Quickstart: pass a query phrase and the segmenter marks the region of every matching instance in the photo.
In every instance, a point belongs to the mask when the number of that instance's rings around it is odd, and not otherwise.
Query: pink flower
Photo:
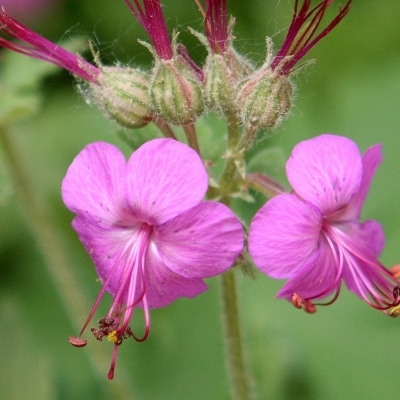
[[[361,156],[354,142],[344,137],[326,134],[300,143],[294,149],[286,165],[288,178],[294,190],[294,194],[284,194],[276,196],[265,204],[255,216],[251,224],[249,238],[249,250],[257,267],[263,272],[273,278],[289,280],[276,296],[289,300],[298,308],[302,307],[309,312],[315,312],[314,302],[332,295],[333,299],[326,304],[331,304],[338,296],[343,278],[348,288],[372,307],[386,312],[390,308],[400,303],[398,282],[379,262],[377,258],[384,246],[384,236],[380,224],[373,220],[359,222],[360,213],[374,174],[382,160],[381,145],[376,145],[370,148]]]
[[[101,73],[100,70],[82,58],[74,54],[69,52],[32,31],[28,28],[14,19],[5,12],[3,7],[0,16],[0,29],[4,32],[26,44],[19,44],[0,38],[0,46],[19,53],[38,59],[46,61],[69,71],[76,76],[98,85],[98,78]]]
[[[271,69],[274,70],[279,66],[278,72],[282,75],[288,75],[297,62],[302,58],[324,37],[342,20],[349,10],[351,1],[349,0],[336,17],[316,36],[316,32],[322,20],[326,10],[334,0],[323,0],[317,5],[310,10],[311,0],[303,0],[303,5],[299,8],[299,0],[295,0],[294,14],[285,39],[283,44],[271,63]]]
[[[220,274],[230,267],[242,249],[243,235],[241,224],[232,212],[224,205],[211,201],[202,201],[208,186],[207,173],[198,155],[186,145],[170,139],[158,139],[146,143],[133,153],[127,163],[120,151],[112,145],[101,142],[88,145],[75,159],[69,168],[62,185],[62,196],[67,207],[76,214],[72,224],[93,261],[103,287],[78,338],[69,338],[72,344],[80,348],[87,343],[80,337],[93,315],[105,291],[111,293],[113,301],[107,316],[99,321],[99,327],[91,330],[99,341],[105,336],[115,344],[112,362],[108,377],[113,377],[118,347],[124,339],[131,336],[140,341],[145,340],[149,332],[150,324],[149,309],[163,307],[181,297],[195,297],[208,289],[202,279]],[[144,308],[145,332],[143,338],[137,338],[128,326],[136,307]]]
[[[172,48],[161,6],[160,0],[143,0],[143,7],[138,0],[125,0],[129,8],[150,37],[157,53],[160,58],[164,60],[170,60],[173,56]]]

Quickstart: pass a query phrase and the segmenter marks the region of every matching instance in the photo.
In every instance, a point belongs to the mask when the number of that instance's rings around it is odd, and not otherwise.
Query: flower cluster
[[[269,277],[288,280],[277,296],[290,301],[296,307],[314,314],[317,305],[329,305],[337,299],[343,280],[348,288],[372,307],[392,316],[400,315],[400,266],[388,271],[377,261],[385,243],[382,227],[374,220],[359,222],[361,210],[376,170],[382,160],[381,145],[375,145],[361,155],[355,143],[344,137],[327,134],[299,143],[285,166],[293,191],[287,194],[279,183],[261,173],[247,174],[245,158],[257,131],[276,127],[290,111],[293,90],[290,78],[299,68],[298,62],[345,17],[351,4],[349,0],[332,21],[320,30],[324,15],[333,0],[323,0],[313,7],[310,0],[295,0],[293,17],[281,48],[274,55],[271,40],[267,37],[267,56],[263,66],[256,68],[233,48],[234,18],[228,18],[227,0],[194,0],[204,18],[204,34],[189,29],[207,49],[208,55],[202,68],[195,63],[175,32],[170,38],[159,0],[124,0],[130,10],[148,34],[152,44],[143,43],[154,56],[154,65],[150,71],[124,66],[102,66],[96,54],[94,65],[41,37],[11,17],[3,10],[0,14],[0,29],[23,43],[0,38],[0,46],[25,55],[52,63],[71,72],[77,79],[87,102],[97,104],[106,116],[121,126],[134,129],[153,122],[167,138],[152,140],[137,148],[127,162],[118,147],[102,142],[89,144],[74,159],[62,183],[62,200],[75,215],[72,225],[94,263],[102,288],[78,337],[69,337],[70,343],[77,347],[85,346],[87,341],[81,337],[89,324],[105,292],[109,292],[113,298],[110,310],[90,331],[98,341],[107,338],[115,346],[108,377],[113,379],[119,345],[129,337],[141,342],[147,338],[150,328],[150,309],[166,306],[182,297],[193,298],[208,289],[203,279],[225,273],[231,266],[244,264],[246,259],[245,242],[256,266]],[[211,164],[202,160],[194,123],[206,109],[226,117],[228,130],[224,169],[216,180],[206,168]],[[254,216],[246,242],[242,224],[229,207],[232,198],[247,191],[256,188],[272,197]],[[140,337],[129,325],[136,308],[144,309],[144,333]],[[178,141],[170,124],[183,126],[189,146]]]

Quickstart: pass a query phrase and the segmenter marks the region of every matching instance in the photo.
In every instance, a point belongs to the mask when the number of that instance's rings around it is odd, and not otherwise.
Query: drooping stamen
[[[91,320],[101,300],[118,268],[121,261],[124,257],[126,252],[132,244],[128,242],[123,249],[116,260],[112,269],[106,281],[104,282],[102,287],[86,320],[77,338],[70,337],[69,340],[71,344],[76,345],[73,343],[79,343],[80,337],[83,333]],[[81,347],[83,346],[78,346]]]
[[[310,314],[312,314],[316,312],[317,311],[315,305],[308,299],[304,299],[297,293],[293,293],[292,296],[292,301],[291,299],[292,304],[295,308],[302,309],[306,312]]]
[[[37,34],[8,15],[3,8],[0,14],[0,29],[11,36],[24,42],[31,46],[19,44],[0,38],[0,46],[27,56],[48,62],[67,70],[73,74],[83,79],[91,82],[95,84],[99,84],[98,78],[101,73],[100,70],[82,58],[76,55],[71,53]]]
[[[334,260],[334,264],[336,268],[336,273],[335,278],[331,284],[323,291],[313,296],[304,299],[309,301],[317,299],[321,299],[335,291],[333,298],[329,301],[324,303],[314,303],[315,305],[322,306],[327,306],[333,304],[339,296],[341,287],[341,280],[343,268],[343,254],[340,249],[332,238],[328,233],[330,229],[329,224],[324,224],[324,227],[322,231],[325,239],[331,251]]]
[[[131,332],[135,340],[139,342],[145,341],[149,333],[149,329],[150,325],[149,320],[149,314],[147,300],[145,290],[146,292],[144,275],[145,269],[145,262],[146,252],[148,248],[152,227],[145,225],[143,225],[138,236],[137,246],[132,254],[132,263],[135,267],[133,272],[131,274],[126,301],[127,307],[125,310],[121,330],[123,333],[127,329],[133,314],[134,306],[142,300],[145,317],[145,331],[142,338],[137,337]],[[141,274],[140,282],[144,283],[142,288],[141,286],[141,294],[137,300],[137,284],[139,280],[139,274]]]
[[[114,376],[114,372],[116,364],[117,356],[119,345],[115,344],[113,350],[113,352],[111,364],[107,377],[111,380]]]
[[[364,248],[360,248],[358,244],[338,228],[332,228],[333,235],[338,248],[341,248],[344,256],[344,260],[347,265],[359,292],[363,299],[373,308],[383,311],[387,310],[400,304],[400,299],[396,295],[397,291],[395,289],[399,286],[399,282],[370,254],[368,249]]]
[[[124,0],[138,21],[146,31],[150,37],[157,53],[160,58],[166,60],[170,60],[173,56],[170,38],[169,37],[168,32],[161,5],[159,0],[143,0],[143,4],[142,6],[138,0],[128,0]]]
[[[84,340],[79,338],[69,337],[68,340],[74,347],[85,347],[87,343],[87,340]]]

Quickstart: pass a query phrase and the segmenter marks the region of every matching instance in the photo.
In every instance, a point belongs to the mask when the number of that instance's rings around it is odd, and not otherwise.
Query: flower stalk
[[[240,325],[237,291],[235,279],[235,269],[231,269],[220,276],[221,308],[222,321],[223,325],[226,357],[226,363],[232,400],[246,400],[251,399],[249,387],[249,374],[248,374],[245,360],[242,336]]]

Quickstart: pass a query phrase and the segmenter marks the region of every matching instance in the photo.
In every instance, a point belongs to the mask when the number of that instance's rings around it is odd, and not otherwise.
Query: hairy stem
[[[201,158],[201,153],[197,137],[197,135],[194,123],[189,123],[184,125],[183,126],[184,132],[186,136],[186,138],[190,147],[197,152],[197,153]]]
[[[246,400],[251,399],[249,387],[249,377],[246,366],[242,341],[242,336],[240,328],[239,314],[237,294],[237,290],[235,282],[235,269],[231,269],[220,276],[221,299],[222,305],[222,316],[224,332],[226,359],[230,385],[232,400]]]
[[[237,169],[235,161],[237,160],[239,155],[238,153],[240,141],[240,122],[237,115],[233,114],[228,117],[228,144],[227,159],[223,173],[219,182],[221,201],[225,203],[229,203],[232,190],[235,186],[236,181],[235,176],[237,172]]]
[[[85,291],[75,274],[69,262],[69,254],[63,242],[61,235],[47,211],[51,207],[47,207],[40,195],[31,184],[26,172],[26,168],[21,161],[21,157],[11,135],[5,128],[0,128],[0,141],[3,147],[8,163],[10,174],[13,180],[15,191],[29,226],[36,240],[38,248],[43,258],[45,266],[59,293],[67,314],[76,330],[80,331],[80,325],[86,318],[86,314],[91,308],[85,295]],[[99,381],[104,381],[109,367],[110,354],[99,345],[86,352],[98,377]],[[120,364],[118,374],[118,384],[110,381],[105,389],[109,396],[121,399],[132,400],[131,389]],[[71,346],[71,351],[75,351]]]
[[[220,276],[221,300],[221,308],[225,343],[226,359],[231,395],[233,400],[250,400],[249,375],[247,371],[240,327],[240,323],[237,294],[237,290],[235,282],[235,269],[233,268]],[[221,178],[219,184],[221,200],[226,205],[230,206],[230,194],[235,184],[235,177],[237,174],[237,168],[235,162],[235,153],[240,144],[240,123],[236,115],[232,115],[228,117],[228,152],[233,155],[228,158]]]
[[[158,128],[161,132],[166,138],[170,138],[176,140],[178,140],[177,139],[172,129],[168,123],[165,120],[158,116],[156,116],[153,118],[153,122]]]

